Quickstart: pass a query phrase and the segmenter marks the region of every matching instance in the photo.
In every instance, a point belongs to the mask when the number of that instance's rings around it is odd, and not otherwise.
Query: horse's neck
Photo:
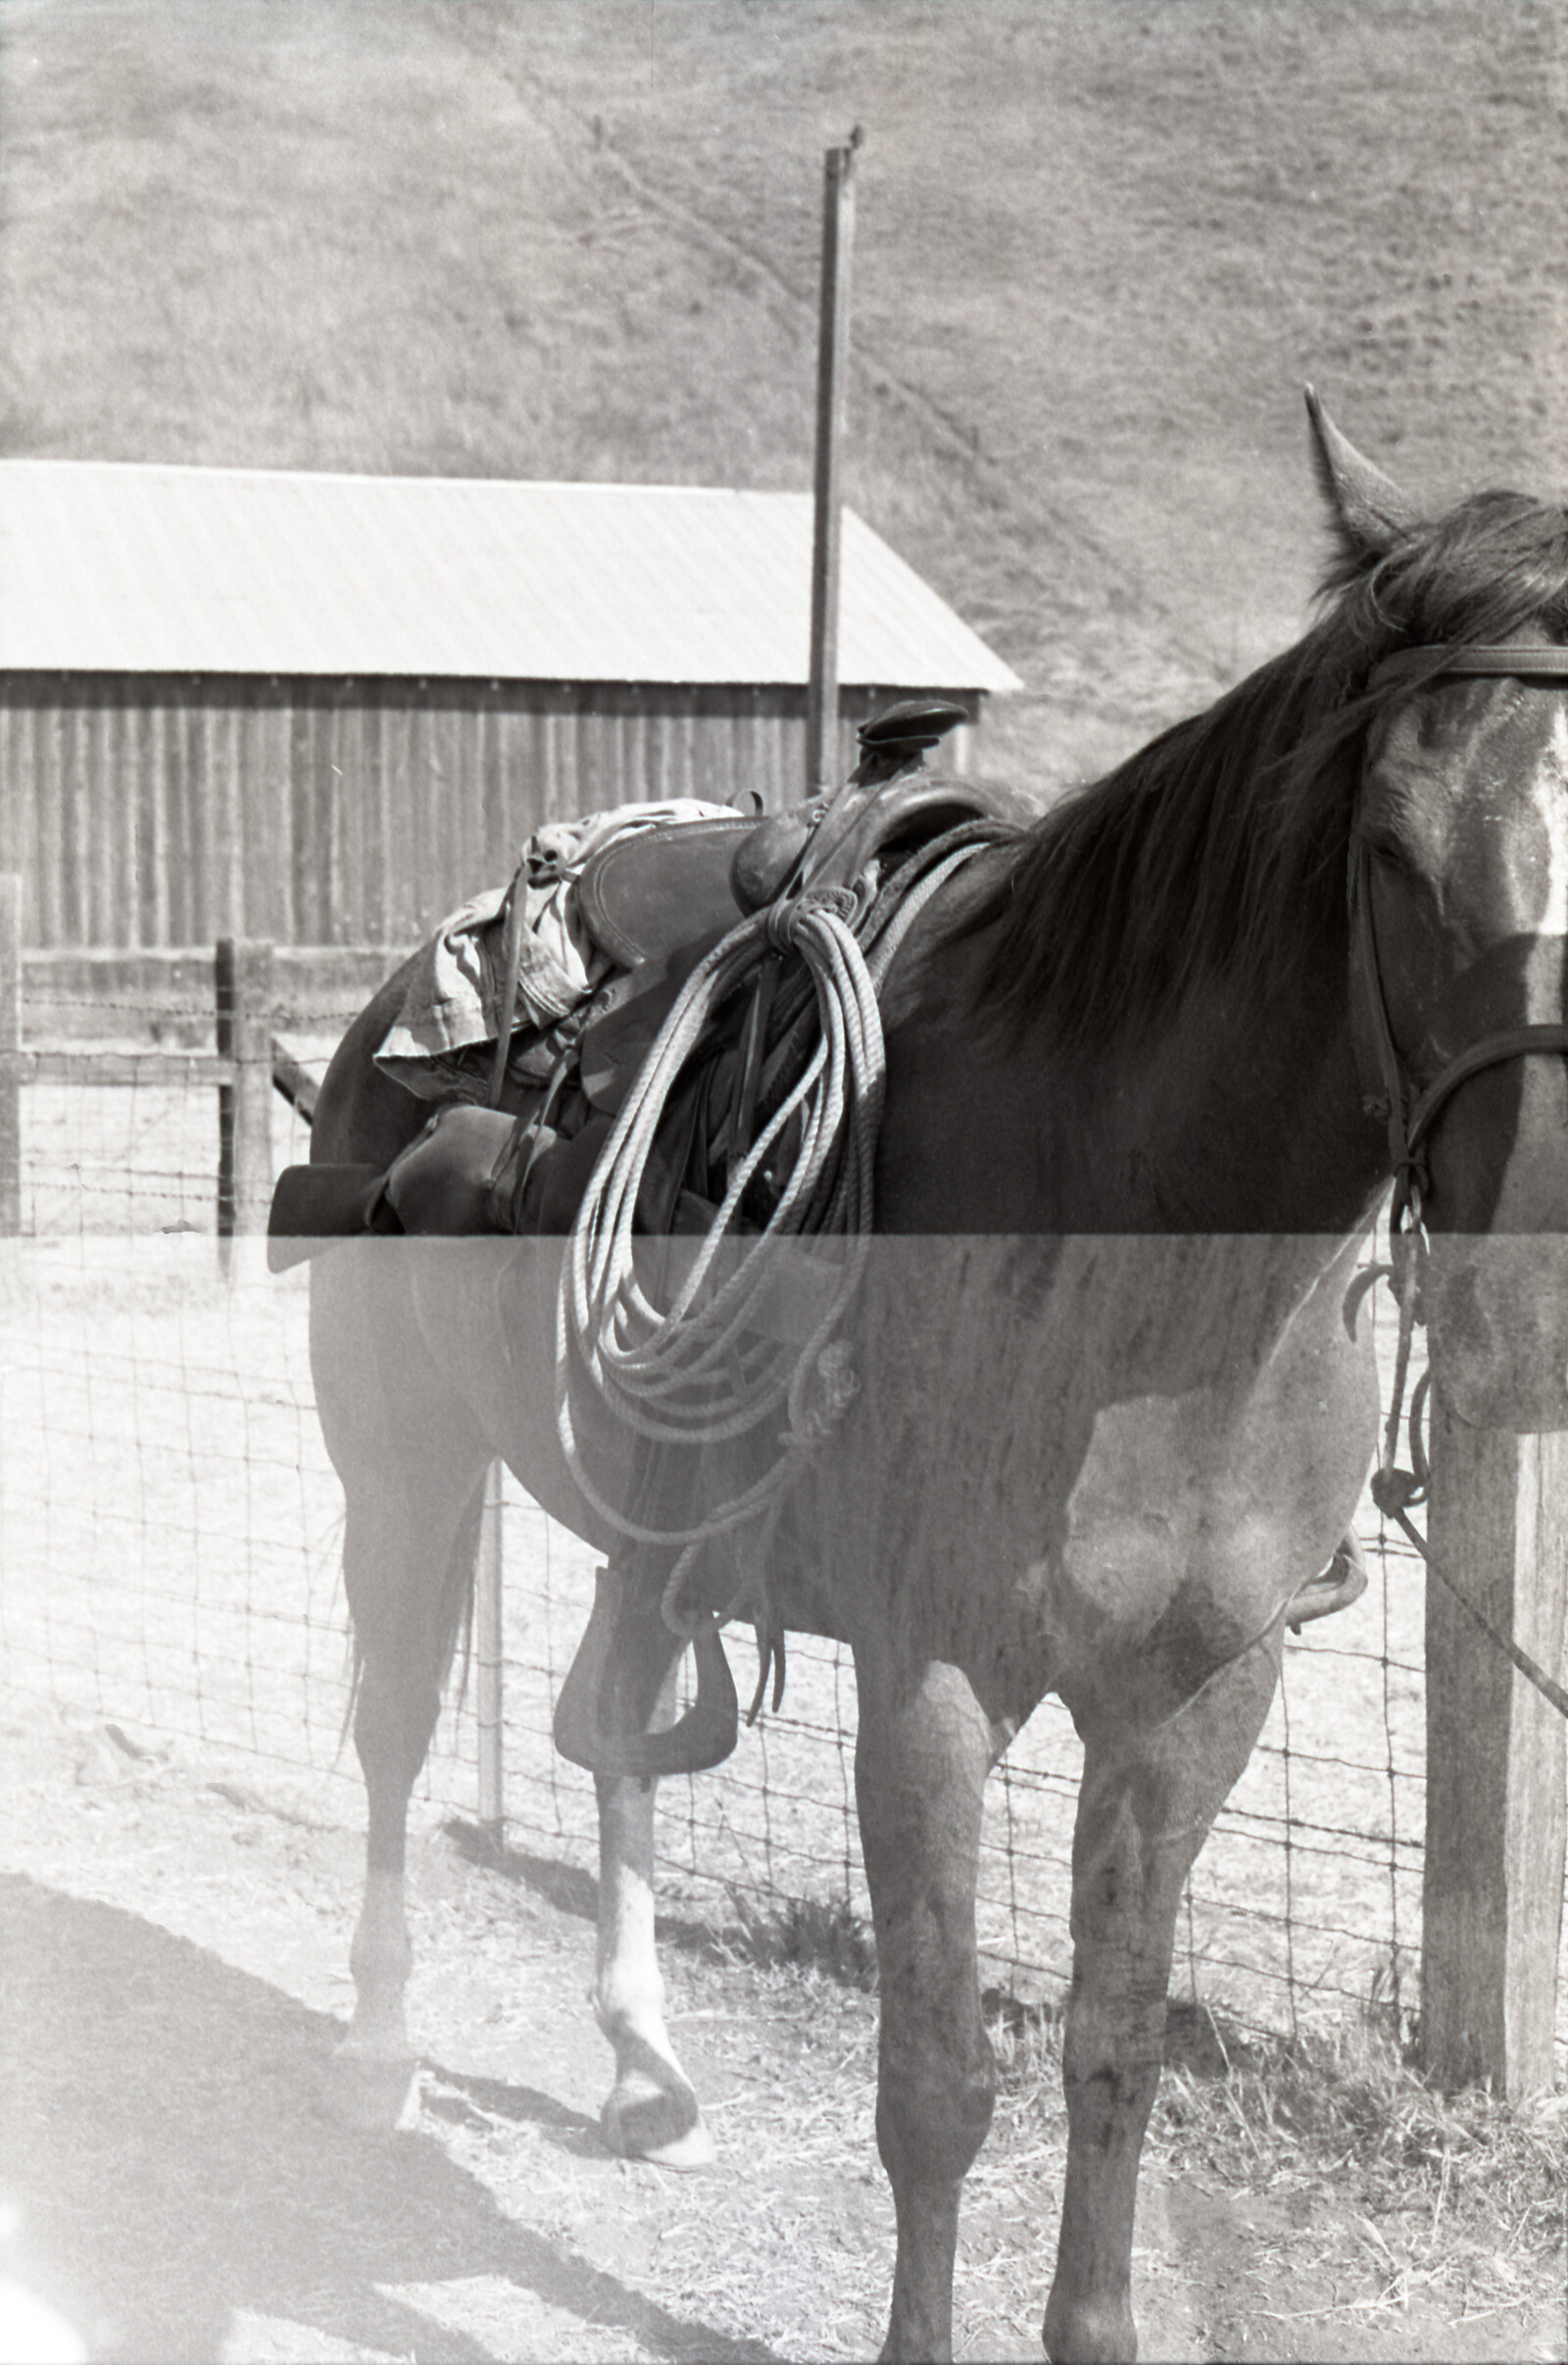
[[[1011,1040],[994,1038],[980,1021],[976,994],[988,948],[980,938],[938,946],[922,963],[919,998],[897,1009],[889,1039],[889,1094],[879,1184],[879,1225],[887,1230],[943,1232],[1348,1235],[1359,1228],[1380,1189],[1380,1131],[1365,1114],[1344,988],[1336,972],[1267,1005],[1216,988],[1192,995],[1152,1040],[1124,1040],[1090,1056],[1063,1058],[1043,1026]]]
[[[1113,1082],[1105,1099],[1092,1082],[1089,1096],[1102,1112],[1097,1135],[1107,1169],[1128,1158],[1138,1163],[1130,1219],[1155,1229],[1331,1236],[1356,1229],[1380,1191],[1384,1169],[1384,1136],[1365,1109],[1345,990],[1337,974],[1266,1003],[1216,986],[1194,995],[1152,1046],[1126,1048],[1108,1063]]]

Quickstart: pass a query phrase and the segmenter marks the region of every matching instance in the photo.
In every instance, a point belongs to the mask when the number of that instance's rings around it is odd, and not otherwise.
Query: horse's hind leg
[[[595,1777],[600,1822],[600,1892],[593,2003],[600,2027],[615,2051],[615,2080],[600,2117],[605,2140],[613,2151],[674,2168],[695,2169],[710,2163],[714,2149],[695,2094],[670,2045],[663,2021],[663,1993],[655,1945],[655,1779]],[[675,1720],[677,1669],[684,1646],[664,1625],[656,1592],[643,1596],[631,1581],[607,1570],[600,1584],[623,1587],[608,1700],[602,1703],[612,1731],[641,1733],[665,1729]]]
[[[1138,2355],[1130,2285],[1137,2181],[1144,2135],[1159,2080],[1175,1922],[1185,1879],[1220,1806],[1246,1765],[1269,1707],[1279,1671],[1279,1625],[1220,1671],[1187,1706],[1150,1732],[1115,1721],[1113,1688],[1106,1687],[1094,1713],[1074,1704],[1086,1749],[1073,1850],[1074,1969],[1066,2023],[1063,2069],[1069,2138],[1056,2268],[1043,2326],[1051,2365],[1126,2365]]]
[[[993,1731],[963,1675],[952,1666],[931,1662],[908,1691],[896,1695],[858,1653],[859,1718],[856,1766],[859,1826],[875,1924],[881,1999],[876,2138],[894,2193],[898,2238],[893,2299],[884,2358],[936,2359],[951,2357],[953,2278],[961,2182],[988,2130],[994,2098],[994,2061],[980,2014],[975,1929],[975,1893],[984,1780],[995,1753]]]
[[[424,1471],[422,1487],[349,1488],[343,1562],[359,1659],[354,1734],[368,1791],[367,1884],[350,1955],[357,2003],[350,2029],[328,2067],[324,2097],[333,2115],[360,2127],[388,2127],[397,2123],[411,2094],[416,2058],[405,2028],[404,1994],[413,1959],[403,1897],[408,1805],[438,1717],[443,1678],[469,1601],[483,1494],[484,1448],[475,1442],[479,1473],[463,1466]]]
[[[324,2098],[334,2115],[367,2128],[395,2124],[411,2087],[415,2060],[406,2034],[403,1997],[412,1957],[403,1898],[407,1807],[439,1713],[441,1684],[469,1606],[485,1469],[494,1451],[471,1410],[433,1362],[414,1304],[415,1251],[438,1256],[447,1244],[367,1241],[334,1248],[313,1269],[311,1303],[312,1366],[324,1440],[345,1493],[343,1570],[358,1657],[354,1735],[366,1782],[368,1813],[366,1888],[351,1953],[357,1999],[351,2028],[328,2072]]]

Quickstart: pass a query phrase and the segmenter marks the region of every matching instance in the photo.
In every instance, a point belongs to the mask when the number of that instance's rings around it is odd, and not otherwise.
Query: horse
[[[1175,1918],[1188,1869],[1253,1747],[1277,1685],[1286,1621],[1348,1532],[1377,1442],[1378,1381],[1350,1284],[1392,1178],[1439,1379],[1459,1415],[1521,1430],[1568,1424],[1568,1165],[1563,962],[1568,934],[1568,517],[1548,502],[1493,490],[1429,517],[1351,445],[1308,390],[1311,450],[1333,546],[1313,622],[1298,642],[1039,819],[997,832],[920,912],[884,981],[886,1098],[875,1157],[874,1233],[841,1332],[851,1384],[797,1471],[767,1551],[769,1618],[848,1642],[858,1677],[857,1801],[880,1976],[877,2144],[896,2201],[897,2242],[885,2357],[950,2356],[959,2192],[991,2119],[995,2075],[978,1994],[974,1889],[985,1777],[1048,1691],[1066,1702],[1085,1747],[1072,1859],[1073,1966],[1063,2033],[1068,2157],[1043,2340],[1054,2365],[1136,2357],[1129,2271],[1140,2151],[1158,2078]],[[351,1959],[358,2002],[333,2072],[352,2112],[386,2111],[407,2076],[404,1818],[469,1598],[483,1470],[501,1453],[529,1493],[609,1557],[596,1605],[601,1878],[594,2007],[616,2059],[603,2129],[612,2148],[682,2167],[712,2156],[698,2101],[667,2039],[653,1942],[653,1812],[683,1643],[659,1611],[672,1551],[627,1541],[610,1496],[587,1499],[560,1436],[553,1383],[561,1238],[344,1243],[314,1268],[311,1340],[320,1417],[346,1495],[344,1562],[359,1663],[354,1734],[369,1796],[366,1885]],[[350,1028],[321,1086],[312,1158],[386,1165],[411,1144],[427,1112],[373,1063],[401,992],[395,978]],[[700,1596],[716,1612],[734,1592],[721,1565]]]

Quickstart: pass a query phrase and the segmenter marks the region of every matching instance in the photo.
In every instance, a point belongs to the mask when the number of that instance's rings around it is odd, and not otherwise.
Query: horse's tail
[[[454,1706],[461,1706],[466,1697],[471,1662],[473,1622],[479,1544],[488,1476],[488,1468],[465,1510],[454,1539],[443,1585],[438,1627],[438,1663],[440,1687],[444,1695],[461,1639],[462,1665]]]

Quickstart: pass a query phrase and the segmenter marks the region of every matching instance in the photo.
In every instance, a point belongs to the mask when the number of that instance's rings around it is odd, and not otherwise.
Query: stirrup
[[[693,1641],[698,1682],[697,1701],[673,1726],[662,1732],[635,1734],[608,1731],[603,1721],[603,1691],[612,1650],[622,1581],[604,1566],[597,1573],[593,1611],[556,1703],[553,1727],[554,1745],[561,1754],[597,1776],[653,1778],[707,1770],[728,1757],[737,1744],[739,1720],[738,1700],[717,1628],[709,1625],[699,1630]]]

